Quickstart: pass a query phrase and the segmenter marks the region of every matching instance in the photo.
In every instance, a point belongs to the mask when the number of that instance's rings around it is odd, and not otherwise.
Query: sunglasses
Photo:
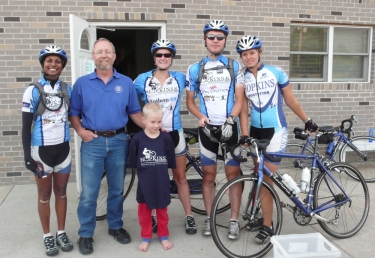
[[[160,58],[164,56],[165,58],[169,58],[173,56],[172,55],[171,53],[157,53],[156,52],[155,57]]]
[[[210,40],[214,40],[215,38],[219,41],[221,41],[226,38],[226,36],[220,35],[208,35],[206,38]]]

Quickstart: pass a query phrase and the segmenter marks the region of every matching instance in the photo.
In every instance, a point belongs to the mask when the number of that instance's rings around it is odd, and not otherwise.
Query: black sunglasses
[[[156,52],[155,57],[160,58],[163,56],[166,58],[168,58],[172,57],[172,54],[170,53],[157,53]]]
[[[226,38],[225,36],[221,35],[209,35],[205,38],[208,38],[210,40],[214,40],[215,38],[220,41],[221,41]]]

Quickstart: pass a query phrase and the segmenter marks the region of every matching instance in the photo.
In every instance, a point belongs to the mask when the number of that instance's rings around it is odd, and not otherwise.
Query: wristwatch
[[[305,124],[309,121],[312,120],[308,117],[304,122]]]
[[[234,122],[234,118],[236,118],[232,115],[230,115],[227,119],[228,121],[229,117],[232,121],[233,122]]]

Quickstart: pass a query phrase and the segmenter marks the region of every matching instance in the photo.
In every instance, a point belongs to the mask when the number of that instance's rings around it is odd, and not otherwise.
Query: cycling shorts
[[[266,139],[270,140],[270,144],[267,147],[266,151],[269,152],[279,152],[284,153],[285,151],[288,139],[288,132],[286,127],[276,128],[259,128],[251,126],[250,129],[250,137],[257,139]],[[264,160],[273,164],[277,165],[281,162],[271,162],[266,158]],[[252,149],[252,153],[256,153],[254,149]]]
[[[70,173],[71,169],[71,160],[72,162],[71,151],[69,141],[63,143],[55,145],[41,146],[31,146],[31,156],[36,162],[40,162],[43,166],[44,171],[44,175],[54,172],[65,174]]]
[[[203,131],[203,127],[199,127],[198,134],[199,132],[199,144],[200,158],[202,166],[207,166],[214,165],[218,162],[216,161],[219,150],[219,143],[213,142],[210,139]],[[226,144],[228,146],[232,146],[238,143],[239,138],[238,131],[237,123],[235,122],[233,126],[233,134]],[[239,162],[233,159],[229,151],[225,154],[225,165],[232,166],[240,166]],[[239,155],[239,148],[236,148],[234,151],[235,154]],[[224,153],[224,150],[221,151]]]
[[[175,155],[176,157],[185,155],[186,153],[186,144],[183,130],[182,128],[178,130],[170,131],[169,133],[172,138],[175,148]]]

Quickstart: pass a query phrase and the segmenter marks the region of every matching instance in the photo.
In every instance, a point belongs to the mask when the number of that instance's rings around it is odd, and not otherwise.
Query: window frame
[[[372,46],[373,28],[372,26],[368,26],[328,24],[319,24],[297,23],[292,23],[290,26],[290,33],[293,27],[307,27],[322,28],[327,29],[327,52],[315,52],[299,51],[290,51],[289,56],[289,60],[291,59],[291,55],[296,55],[300,54],[305,55],[320,55],[324,57],[323,66],[324,64],[323,73],[323,78],[289,78],[290,82],[297,83],[315,82],[318,83],[343,83],[341,82],[350,83],[370,83],[372,64]],[[354,29],[352,28],[364,29],[368,30],[367,47],[367,53],[343,53],[341,52],[333,53],[334,41],[334,28],[347,28]],[[333,59],[335,55],[361,56],[365,56],[363,63],[364,67],[368,66],[368,69],[363,69],[363,78],[355,78],[333,79]],[[291,66],[290,60],[289,62],[289,71],[291,71]],[[291,43],[292,38],[290,37],[289,43]]]

